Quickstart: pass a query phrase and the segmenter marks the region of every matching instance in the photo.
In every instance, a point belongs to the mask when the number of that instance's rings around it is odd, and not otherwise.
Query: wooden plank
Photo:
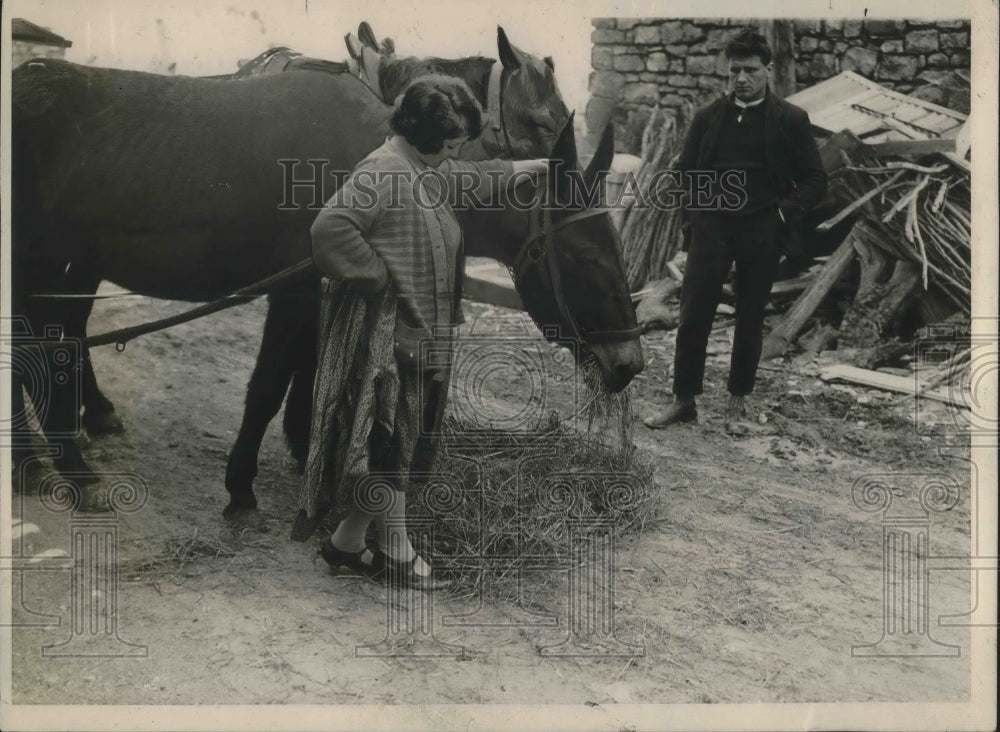
[[[768,334],[763,343],[761,360],[767,360],[782,355],[816,309],[842,275],[855,255],[854,244],[856,225],[815,277],[812,282],[797,300],[780,323]]]
[[[517,310],[524,310],[523,304],[515,289],[510,277],[506,270],[499,265],[475,265],[467,267],[463,283],[463,297],[470,300]]]
[[[969,403],[961,400],[951,391],[944,391],[937,389],[925,389],[922,384],[918,384],[913,376],[902,376],[864,369],[845,364],[836,364],[820,370],[819,377],[824,381],[842,381],[899,393],[910,394],[915,396],[919,393],[919,397],[931,399],[960,407],[969,408]]]
[[[888,155],[923,155],[933,153],[953,152],[955,148],[955,140],[943,138],[930,138],[919,140],[897,140],[865,145],[862,149],[877,156]]]

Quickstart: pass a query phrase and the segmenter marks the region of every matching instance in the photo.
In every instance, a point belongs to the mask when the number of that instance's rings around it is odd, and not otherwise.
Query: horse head
[[[554,63],[551,57],[540,59],[519,49],[511,43],[502,27],[497,28],[498,55],[502,69],[495,89],[490,89],[491,98],[487,108],[492,129],[482,136],[488,155],[516,159],[544,156],[553,149],[570,115],[559,91],[554,72]]]
[[[606,128],[592,161],[584,172],[579,171],[571,114],[549,155],[551,168],[544,182],[523,181],[511,195],[513,200],[503,210],[490,214],[481,211],[473,216],[460,212],[469,254],[495,257],[511,268],[517,291],[527,311],[548,340],[567,346],[575,344],[579,360],[593,359],[599,368],[606,391],[620,392],[644,366],[636,318],[627,284],[619,234],[607,210],[599,205],[603,175],[610,167],[613,154],[613,130]]]

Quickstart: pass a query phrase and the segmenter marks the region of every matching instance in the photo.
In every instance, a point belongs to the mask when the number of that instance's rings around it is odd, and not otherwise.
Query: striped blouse
[[[395,138],[390,138],[357,165],[343,185],[319,213],[311,228],[313,258],[320,271],[331,280],[349,281],[363,293],[376,293],[391,283],[404,319],[425,331],[425,337],[433,337],[437,329],[453,325],[460,319],[455,293],[457,260],[461,246],[461,231],[452,207],[468,194],[485,203],[502,203],[504,191],[514,168],[510,162],[498,160],[475,162],[446,160],[435,169],[407,155]]]

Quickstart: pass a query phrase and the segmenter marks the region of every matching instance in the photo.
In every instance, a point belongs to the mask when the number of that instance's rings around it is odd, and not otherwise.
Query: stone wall
[[[727,89],[727,63],[722,51],[729,37],[742,25],[751,24],[763,28],[761,20],[711,19],[599,18],[593,20],[590,98],[587,109],[587,127],[592,132],[600,129],[609,118],[615,121],[618,151],[638,154],[642,130],[651,108],[656,105],[674,109],[703,103]],[[970,66],[970,24],[969,20],[937,21],[885,20],[793,20],[795,89],[805,88],[848,69],[896,90],[968,113],[968,74]]]

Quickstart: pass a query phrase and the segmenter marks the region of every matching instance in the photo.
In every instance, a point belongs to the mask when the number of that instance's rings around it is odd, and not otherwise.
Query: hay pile
[[[420,517],[432,519],[434,528],[432,547],[422,547],[436,567],[454,579],[453,594],[470,596],[483,586],[489,599],[510,601],[519,597],[520,583],[539,588],[561,582],[570,568],[570,558],[597,534],[605,541],[612,527],[615,539],[637,534],[655,517],[657,506],[651,461],[637,453],[627,437],[618,436],[611,447],[596,436],[569,429],[553,414],[543,429],[531,434],[488,429],[452,418],[447,419],[435,471],[448,479],[412,492],[408,499],[408,519]],[[597,394],[583,411],[608,425],[625,424],[619,414],[627,413],[627,398]]]

